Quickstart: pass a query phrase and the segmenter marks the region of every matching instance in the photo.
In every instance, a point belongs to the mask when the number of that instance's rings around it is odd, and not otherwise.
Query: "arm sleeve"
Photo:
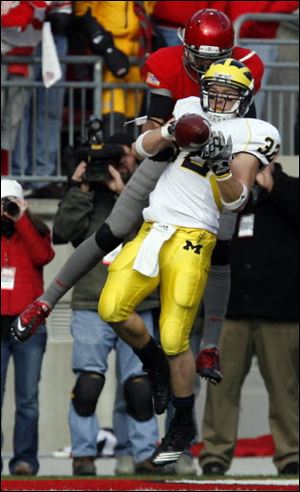
[[[151,93],[150,97],[150,101],[147,113],[148,118],[155,117],[160,118],[166,121],[172,116],[172,112],[174,108],[174,101],[170,97],[158,94]]]

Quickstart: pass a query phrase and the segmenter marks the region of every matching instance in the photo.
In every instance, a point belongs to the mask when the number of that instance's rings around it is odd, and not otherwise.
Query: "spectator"
[[[299,354],[298,311],[299,301],[298,268],[299,179],[285,175],[279,162],[269,166],[257,175],[257,184],[245,209],[240,213],[236,231],[231,244],[231,258],[232,280],[227,317],[220,340],[220,351],[224,376],[222,384],[216,389],[209,386],[203,420],[203,431],[204,447],[200,454],[199,461],[204,473],[222,475],[230,468],[236,444],[241,392],[243,384],[251,366],[253,355],[257,356],[259,368],[265,383],[269,400],[269,421],[271,433],[275,444],[275,455],[273,460],[279,474],[299,474],[298,414]]]
[[[149,460],[159,439],[157,422],[153,414],[151,392],[148,379],[139,360],[133,353],[131,348],[116,335],[112,328],[99,318],[97,311],[99,292],[104,284],[107,274],[106,264],[110,260],[105,260],[105,265],[98,265],[79,281],[74,288],[71,303],[72,308],[71,331],[73,338],[73,356],[72,365],[76,380],[69,411],[69,422],[72,446],[73,468],[73,475],[96,475],[96,468],[94,462],[97,455],[97,437],[99,430],[99,423],[95,412],[98,399],[104,386],[108,355],[115,348],[116,354],[118,389],[114,415],[114,432],[117,438],[115,453],[117,457],[116,473],[121,474],[157,472]],[[124,184],[136,168],[136,159],[130,150],[131,138],[125,134],[116,134],[107,141],[119,146],[123,154],[109,166],[109,176],[99,174],[98,181],[87,181],[86,165],[83,161],[77,166],[71,180],[71,186],[61,202],[53,224],[54,243],[58,243],[71,241],[75,247],[96,231],[111,210],[117,195],[122,191]],[[140,306],[140,313],[152,335],[154,330],[153,309],[159,305],[158,297],[154,296]],[[108,165],[103,163],[103,169]]]
[[[178,35],[178,28],[184,28],[186,23],[191,16],[201,9],[206,9],[212,7],[210,4],[214,2],[204,1],[185,1],[184,4],[179,1],[162,1],[157,1],[154,8],[152,17],[158,31],[163,35],[168,46],[178,46],[183,43]]]
[[[123,130],[123,125],[126,119],[132,119],[139,114],[142,98],[142,91],[130,90],[126,89],[127,83],[139,83],[143,82],[142,69],[145,59],[153,49],[152,42],[153,31],[149,16],[152,12],[155,2],[138,2],[132,1],[126,2],[104,1],[75,1],[75,11],[81,31],[88,42],[91,52],[102,56],[105,62],[103,76],[104,82],[121,84],[121,88],[103,91],[102,103],[104,119],[104,139],[114,132]],[[128,57],[137,57],[139,61],[138,65],[129,66]]]
[[[3,404],[7,370],[10,358],[13,357],[15,376],[15,399],[16,411],[13,444],[13,456],[9,462],[10,473],[14,475],[36,475],[39,469],[38,452],[38,422],[39,418],[38,399],[38,390],[43,358],[46,347],[46,328],[44,323],[38,334],[25,345],[19,343],[10,336],[10,324],[20,313],[28,303],[43,292],[43,267],[53,259],[54,255],[50,240],[50,232],[45,224],[28,210],[28,205],[23,196],[23,189],[17,181],[2,179],[1,184],[1,353],[1,409]],[[3,437],[1,432],[1,449],[3,442]]]
[[[253,42],[246,45],[257,52],[264,62],[266,66],[262,82],[263,87],[267,84],[271,73],[273,69],[267,65],[276,61],[278,53],[278,45],[271,43],[276,38],[278,29],[280,22],[260,21],[253,20],[245,22],[241,27],[239,35],[239,39],[248,38],[253,38]],[[244,1],[242,2],[233,0],[229,2],[225,1],[210,2],[225,12],[234,24],[238,21],[239,17],[245,14],[255,14],[292,13],[299,9],[299,1],[260,1],[254,2]],[[264,106],[265,92],[261,91],[255,98],[257,113],[257,117],[261,119]],[[264,41],[270,40],[270,44],[261,43],[254,40],[261,39]]]
[[[37,45],[41,42],[44,22],[47,15],[56,13],[58,17],[64,15],[66,9],[70,9],[71,2],[64,2],[60,1],[56,2],[25,1],[23,2],[1,2],[1,55],[23,55],[28,56],[32,55]],[[11,64],[1,66],[1,81],[10,80],[15,82],[16,86],[10,87],[7,91],[3,90],[1,96],[1,133],[2,137],[1,146],[1,171],[2,175],[9,172],[8,166],[9,154],[15,147],[18,129],[23,116],[25,107],[30,97],[30,91],[22,86],[24,79],[33,80],[34,76],[33,67],[27,64]]]
[[[12,173],[15,177],[21,174],[40,176],[41,181],[26,182],[25,196],[33,198],[60,198],[64,192],[64,186],[53,183],[48,183],[47,177],[54,175],[57,171],[57,161],[60,150],[60,135],[61,131],[64,99],[64,89],[55,87],[40,87],[36,89],[35,97],[32,96],[26,106],[24,116],[19,130],[15,147],[12,158]],[[52,8],[48,10],[45,21],[50,22],[57,53],[59,58],[66,55],[68,50],[68,35],[73,21],[71,2],[59,2],[52,2]],[[37,63],[34,67],[34,80],[43,81],[42,66]],[[42,57],[42,41],[34,50],[34,56]],[[62,63],[62,71],[61,81],[65,80],[66,65]]]

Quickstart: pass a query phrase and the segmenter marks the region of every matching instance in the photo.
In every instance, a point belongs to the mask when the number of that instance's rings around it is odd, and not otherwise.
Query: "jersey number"
[[[192,156],[188,155],[184,160],[181,166],[182,167],[190,170],[204,177],[206,176],[210,169],[205,161],[201,162],[198,162],[192,159]]]
[[[266,145],[264,147],[260,147],[258,148],[258,152],[259,152],[265,156],[269,163],[270,162],[271,162],[280,149],[280,145],[277,143],[276,145],[275,142],[271,137],[266,137],[268,138],[265,138]]]

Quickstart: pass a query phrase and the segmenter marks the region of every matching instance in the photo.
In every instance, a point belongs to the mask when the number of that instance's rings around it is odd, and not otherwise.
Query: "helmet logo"
[[[210,53],[217,54],[221,52],[220,48],[216,46],[199,45],[198,50],[201,54],[201,52],[209,54]],[[197,48],[196,46],[195,48]]]
[[[215,78],[218,78],[226,80],[230,80],[232,79],[232,75],[231,74],[227,74],[215,73]]]

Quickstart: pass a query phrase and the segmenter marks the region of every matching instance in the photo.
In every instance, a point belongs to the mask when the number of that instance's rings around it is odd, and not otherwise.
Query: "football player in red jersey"
[[[158,79],[159,74],[150,72],[148,79],[152,80],[151,98],[147,124],[148,128],[158,126],[170,117],[177,98],[194,95],[199,96],[200,86],[200,74],[211,62],[232,56],[239,58],[245,63],[253,74],[256,92],[258,90],[263,72],[263,63],[254,52],[241,48],[234,47],[234,37],[232,25],[226,15],[219,10],[205,9],[196,13],[188,20],[183,35],[184,47],[164,48],[149,57],[148,62],[149,70],[159,53],[164,53],[161,63],[160,71],[165,73],[169,86]],[[24,339],[35,331],[43,318],[47,317],[57,302],[73,284],[107,253],[115,248],[131,231],[138,222],[149,195],[167,164],[155,155],[155,160],[146,158],[140,165],[116,203],[110,215],[103,225],[84,247],[79,247],[53,281],[46,293],[45,302],[37,301],[23,313]],[[218,334],[222,325],[227,303],[230,276],[228,254],[228,244],[234,229],[234,220],[226,217],[224,229],[221,225],[217,243],[213,253],[212,265],[204,298],[207,333],[210,334],[206,341],[204,330],[204,348],[197,359],[197,368],[199,375],[216,384],[222,380],[219,364],[217,345]],[[215,333],[215,342],[211,341]],[[181,87],[182,93],[176,92]],[[157,77],[158,84],[154,85]]]
[[[146,83],[150,89],[150,104],[147,112],[148,120],[143,127],[143,131],[155,128],[166,121],[171,117],[176,100],[191,96],[199,96],[199,79],[211,63],[226,58],[233,58],[245,64],[250,70],[254,80],[254,92],[259,91],[264,70],[264,65],[261,59],[254,51],[234,45],[234,33],[233,26],[227,15],[217,9],[202,9],[195,13],[187,22],[185,28],[179,32],[183,45],[162,48],[151,54],[146,63],[147,75]],[[256,115],[247,113],[251,117]]]
[[[182,40],[182,46],[173,46],[160,49],[153,53],[146,62],[147,76],[146,82],[150,90],[150,102],[147,114],[148,119],[143,127],[143,131],[156,128],[167,121],[171,116],[176,100],[191,96],[199,96],[199,80],[212,62],[231,57],[245,64],[251,71],[254,81],[254,93],[259,90],[264,70],[264,65],[261,59],[254,51],[234,45],[234,31],[232,23],[224,12],[214,9],[202,9],[193,14],[188,20],[184,29],[179,29],[179,36]],[[204,329],[202,343],[202,348],[197,358],[197,373],[217,385],[222,379],[217,344],[225,316],[230,286],[230,271],[228,246],[235,227],[236,215],[227,212],[221,219],[217,243],[212,258],[211,270],[204,297]],[[255,117],[255,108],[253,104],[246,116]]]

